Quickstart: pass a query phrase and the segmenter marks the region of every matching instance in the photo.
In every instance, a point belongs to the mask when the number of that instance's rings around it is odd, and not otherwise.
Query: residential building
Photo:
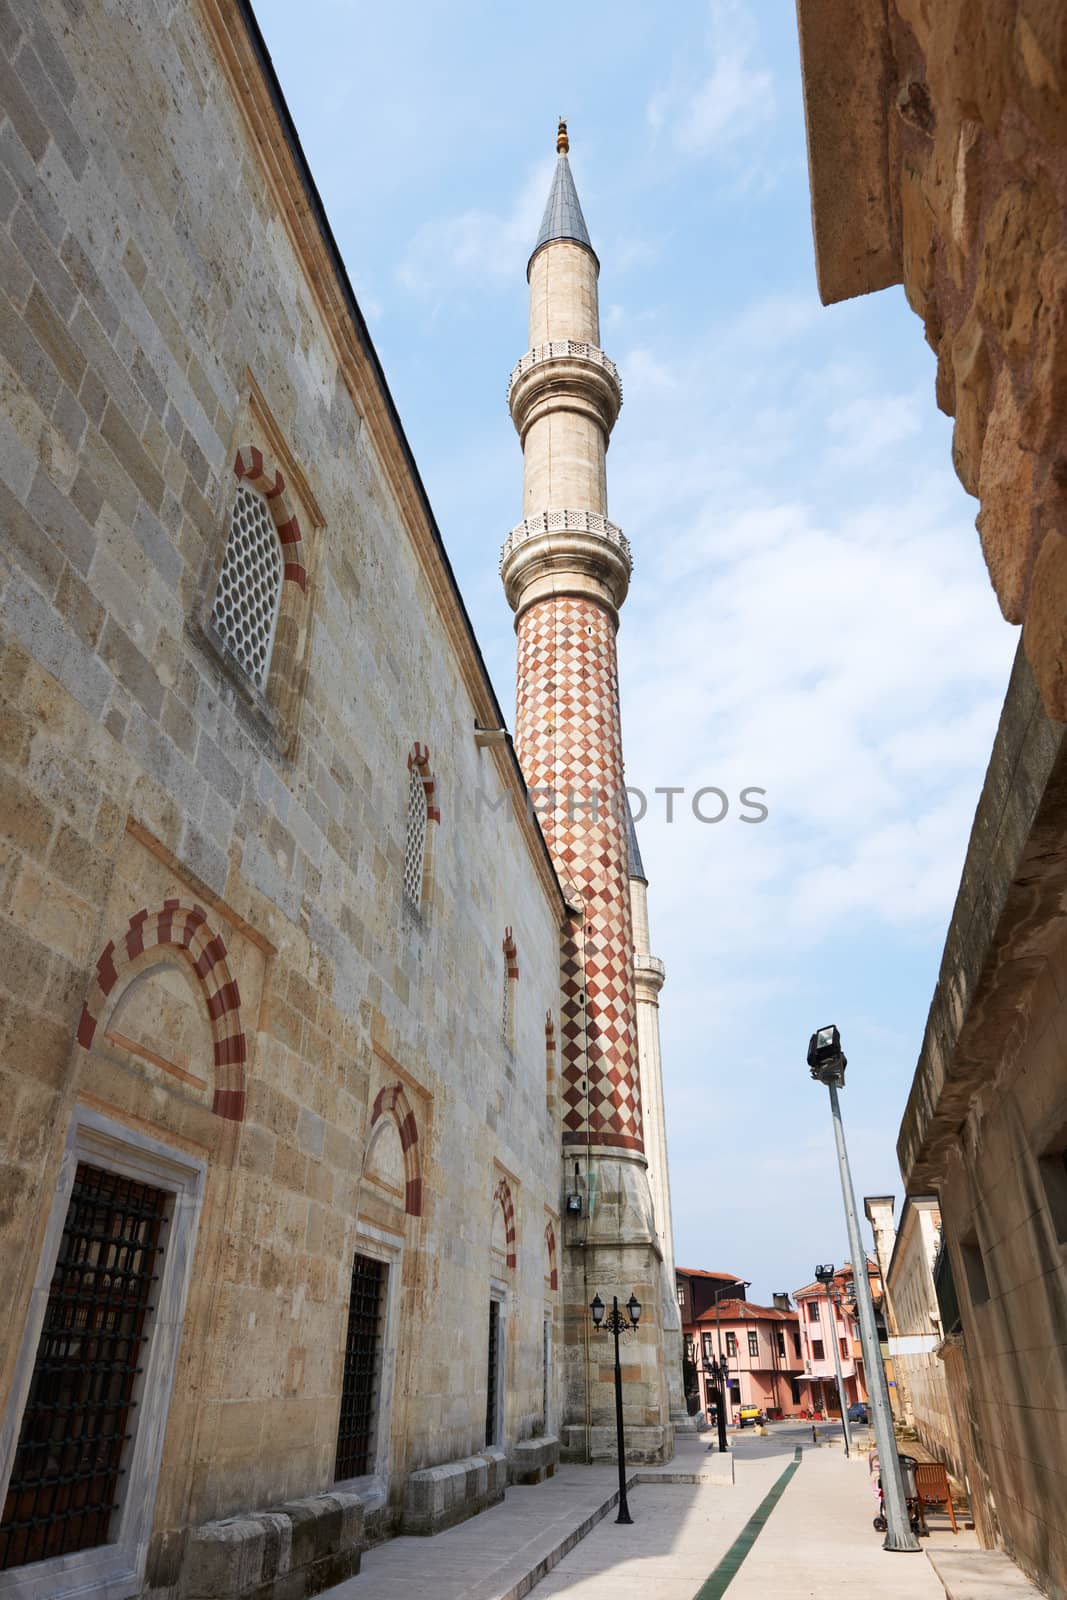
[[[1062,5],[1048,0],[1015,0],[970,11],[901,1],[850,10],[846,28],[836,0],[798,0],[818,279],[827,303],[901,282],[937,357],[936,402],[955,419],[952,459],[965,489],[978,497],[981,546],[1002,612],[1023,630],[971,835],[897,1149],[906,1195],[937,1196],[944,1234],[935,1269],[946,1382],[979,1538],[1003,1546],[1044,1592],[1067,1597],[1067,1349],[1063,1334],[1067,1285],[1067,1094],[1062,1051],[1067,1022],[1067,746],[1067,540],[1064,535],[1063,437],[1067,386],[1067,112],[1067,42]]]
[[[771,1307],[747,1301],[742,1293],[744,1281],[731,1275],[690,1269],[677,1269],[678,1295],[686,1359],[693,1364],[691,1376],[700,1409],[710,1417],[716,1400],[712,1364],[725,1355],[729,1366],[728,1405],[732,1417],[743,1403],[786,1415],[797,1414],[806,1404],[801,1378],[804,1367],[797,1312],[791,1307],[788,1295],[777,1294]]]
[[[844,1383],[846,1404],[867,1400],[868,1393],[853,1294],[853,1269],[849,1262],[836,1270],[827,1298],[827,1287],[815,1281],[793,1292],[799,1315],[807,1409],[824,1415],[840,1415],[835,1347]],[[873,1293],[877,1289],[877,1307],[880,1311],[881,1296],[876,1263],[868,1263],[868,1271]]]
[[[735,1421],[741,1406],[756,1406],[769,1416],[799,1415],[804,1404],[802,1349],[797,1311],[787,1305],[764,1306],[744,1299],[723,1298],[716,1312],[705,1312],[698,1325],[699,1344],[705,1361],[709,1349],[717,1353],[720,1338],[729,1369],[727,1402],[730,1419]]]
[[[941,1312],[937,1300],[933,1271],[942,1246],[940,1207],[936,1196],[907,1197],[896,1229],[893,1224],[894,1200],[892,1196],[866,1197],[865,1210],[873,1228],[877,1254],[885,1288],[885,1311],[889,1351],[897,1387],[890,1393],[899,1397],[901,1418],[960,1482],[967,1480],[945,1374]]]
[[[552,1471],[558,1454],[614,1450],[609,1343],[589,1335],[583,1260],[603,1293],[643,1300],[630,1407],[636,1451],[666,1457],[673,1437],[664,1349],[678,1309],[660,1303],[669,1198],[657,1220],[644,1154],[641,1086],[661,1102],[658,1052],[639,1039],[627,818],[590,769],[621,778],[618,715],[583,721],[574,677],[596,675],[604,705],[615,692],[614,626],[630,575],[627,541],[606,518],[603,453],[622,391],[597,341],[595,259],[562,148],[531,270],[533,336],[510,389],[526,463],[526,520],[509,538],[503,573],[520,632],[518,761],[418,472],[250,7],[242,0],[145,9],[135,0],[81,9],[43,0],[4,11],[0,151],[0,588],[5,899],[0,910],[0,1250],[8,1299],[0,1334],[0,1591],[7,1597],[231,1595],[316,1592],[356,1570],[365,1538],[435,1530]],[[546,785],[586,806],[579,829],[531,804],[530,787]],[[581,463],[581,481],[558,483],[559,463]]]

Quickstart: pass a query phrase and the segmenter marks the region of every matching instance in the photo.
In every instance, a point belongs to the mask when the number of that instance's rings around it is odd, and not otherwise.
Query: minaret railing
[[[568,359],[579,359],[586,360],[601,368],[610,376],[617,388],[620,406],[622,402],[622,384],[617,366],[599,347],[589,342],[568,339],[546,342],[528,351],[516,365],[509,377],[507,392],[509,398],[512,388],[519,378],[536,366],[546,361]]]
[[[546,511],[526,518],[510,530],[504,542],[501,554],[501,566],[515,549],[525,541],[549,533],[575,532],[592,534],[605,540],[619,550],[632,568],[632,553],[630,543],[619,527],[598,513],[584,510],[559,509]]]

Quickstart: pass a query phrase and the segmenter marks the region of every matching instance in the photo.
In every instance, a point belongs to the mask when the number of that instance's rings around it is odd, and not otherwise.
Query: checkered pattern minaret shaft
[[[565,930],[562,966],[561,1070],[564,1144],[643,1153],[627,835],[615,636],[630,573],[629,546],[607,515],[605,453],[622,398],[617,370],[599,347],[598,267],[569,169],[566,124],[560,123],[556,174],[530,265],[530,348],[512,374],[508,400],[524,452],[524,517],[505,542],[501,571],[518,634],[517,751],[562,884],[577,913]]]

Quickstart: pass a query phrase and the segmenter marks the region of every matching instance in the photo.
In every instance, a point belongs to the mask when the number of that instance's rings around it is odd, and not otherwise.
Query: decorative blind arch
[[[109,942],[96,962],[96,980],[82,1010],[76,1036],[79,1044],[87,1050],[91,1048],[103,1007],[132,963],[154,947],[179,950],[191,967],[203,993],[213,1038],[215,1077],[213,1109],[221,1118],[243,1121],[246,1100],[245,1071],[247,1044],[241,1025],[239,988],[229,969],[225,943],[208,922],[207,914],[200,905],[184,906],[178,899],[167,899],[158,912],[138,911],[129,921],[126,933],[118,940]]]
[[[372,1107],[369,1130],[370,1134],[381,1117],[385,1115],[391,1116],[395,1122],[399,1133],[405,1168],[405,1210],[410,1216],[422,1216],[422,1185],[418,1145],[419,1137],[417,1120],[400,1082],[380,1089]]]
[[[556,1034],[553,1013],[549,1009],[546,1013],[545,1032],[546,1069],[546,1101],[548,1110],[553,1111],[556,1106],[557,1078],[556,1065]]]
[[[544,1236],[545,1242],[546,1277],[551,1291],[556,1292],[558,1288],[557,1254],[555,1233],[552,1221],[548,1219],[546,1223]]]
[[[494,1206],[499,1205],[502,1211],[505,1231],[505,1257],[507,1270],[513,1270],[517,1265],[516,1244],[516,1234],[514,1210],[510,1188],[506,1178],[501,1177],[494,1193]]]

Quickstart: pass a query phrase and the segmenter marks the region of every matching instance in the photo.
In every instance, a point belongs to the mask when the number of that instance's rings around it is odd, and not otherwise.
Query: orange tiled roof
[[[692,1269],[681,1267],[676,1267],[676,1275],[681,1276],[722,1280],[728,1282],[742,1283],[740,1276],[730,1272],[715,1272],[698,1269]]]
[[[734,1319],[791,1321],[798,1319],[798,1313],[792,1309],[787,1311],[777,1307],[768,1307],[745,1301],[724,1299],[720,1303],[720,1318],[727,1320]],[[714,1323],[717,1319],[713,1308],[704,1312],[695,1320],[700,1323]]]

